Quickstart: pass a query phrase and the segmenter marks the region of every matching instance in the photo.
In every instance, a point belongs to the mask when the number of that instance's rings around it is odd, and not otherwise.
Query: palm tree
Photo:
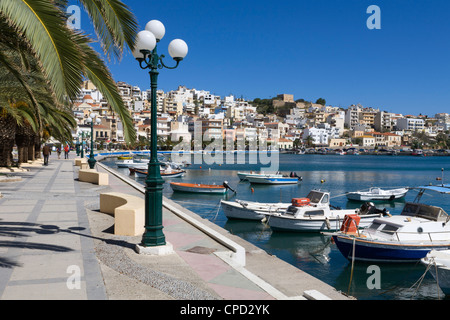
[[[14,115],[14,109],[10,105],[24,100],[34,111],[38,131],[42,134],[43,126],[40,106],[45,99],[32,89],[33,80],[28,76],[24,76],[24,69],[31,65],[29,60],[36,59],[38,68],[32,71],[43,77],[49,84],[48,88],[52,98],[59,107],[76,98],[84,78],[90,79],[108,100],[112,109],[121,117],[127,142],[135,142],[136,136],[131,117],[124,105],[114,81],[107,67],[99,54],[90,47],[91,39],[82,33],[69,29],[66,25],[66,16],[64,8],[67,4],[67,0],[8,0],[0,2],[0,64],[10,77],[16,78],[15,93],[0,93],[0,110],[2,114],[0,121],[15,119],[18,125],[22,124],[21,118]],[[125,44],[133,50],[137,29],[137,22],[127,6],[118,0],[80,0],[92,20],[107,60],[113,56],[120,60]],[[8,133],[0,129],[0,146],[4,143],[8,146],[6,137],[12,137],[12,131]],[[13,131],[14,125],[2,127]],[[15,57],[20,57],[20,64],[16,61]],[[17,95],[20,90],[20,99]]]

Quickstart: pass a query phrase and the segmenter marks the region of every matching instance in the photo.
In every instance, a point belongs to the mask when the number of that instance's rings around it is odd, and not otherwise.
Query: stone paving
[[[24,167],[29,171],[18,170],[8,174],[14,181],[0,181],[0,293],[0,299],[80,300],[134,299],[163,300],[274,300],[283,297],[290,299],[305,299],[302,295],[305,290],[318,290],[330,299],[349,299],[324,283],[266,253],[241,239],[232,238],[246,248],[248,262],[246,268],[237,268],[222,259],[215,253],[230,250],[167,209],[163,213],[164,232],[167,241],[173,245],[175,253],[167,256],[151,256],[136,254],[135,247],[141,237],[114,236],[113,232],[114,218],[99,212],[99,194],[103,192],[122,192],[143,197],[142,193],[115,176],[110,174],[108,187],[77,181],[78,167],[74,166],[74,154],[68,161],[50,156],[49,166],[45,166],[39,161]],[[230,237],[235,237],[211,223],[209,226]],[[97,165],[98,172],[103,170]]]

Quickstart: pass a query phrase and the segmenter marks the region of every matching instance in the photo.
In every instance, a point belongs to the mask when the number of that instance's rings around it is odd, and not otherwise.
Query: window
[[[289,206],[286,212],[286,213],[291,215],[295,215],[295,214],[297,211],[297,207],[293,206]]]
[[[377,230],[380,226],[382,224],[378,223],[373,223],[367,228],[373,230]]]
[[[392,225],[390,225],[386,224],[381,230],[381,232],[389,234],[391,234],[391,235],[397,231],[400,228]]]
[[[312,216],[323,216],[324,214],[324,210],[313,210],[315,211],[311,211],[305,212],[305,215]]]

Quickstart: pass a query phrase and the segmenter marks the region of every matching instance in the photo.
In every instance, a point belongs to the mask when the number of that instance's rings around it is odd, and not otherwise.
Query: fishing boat
[[[201,184],[191,183],[175,182],[171,182],[170,185],[173,190],[174,191],[185,192],[196,193],[219,194],[225,194],[228,190],[225,186],[221,185],[215,185]]]
[[[135,161],[135,163],[129,166],[130,175],[136,174],[136,172],[137,171],[143,171],[147,172],[148,167],[149,159],[140,159]],[[171,162],[159,162],[160,166],[161,174],[162,176],[162,173],[168,173],[167,177],[172,176],[168,174],[173,172],[170,171],[175,171],[180,172],[181,170],[184,174],[186,172],[183,170],[177,165]],[[139,176],[143,176],[142,172],[138,173],[137,174]]]
[[[292,203],[263,203],[240,200],[230,201],[221,200],[221,205],[225,215],[229,219],[236,219],[251,220],[260,221],[264,219],[268,215],[272,214],[272,213],[286,210]]]
[[[249,176],[254,177],[282,177],[283,175],[279,173],[267,173],[261,172],[259,173],[251,171],[252,172],[238,172],[237,174],[240,180],[247,180],[247,179]]]
[[[440,207],[419,203],[424,191],[429,190],[450,194],[450,186],[426,186],[418,187],[419,193],[414,201],[406,203],[400,215],[396,215],[375,219],[366,229],[353,233],[341,231],[332,234],[333,239],[341,253],[348,259],[358,261],[385,262],[418,262],[432,250],[445,250],[450,249],[450,216]]]
[[[171,178],[180,177],[184,175],[185,171],[183,170],[161,170],[160,173],[161,177],[164,178]],[[134,171],[137,177],[143,178],[147,177],[148,172],[147,168],[145,169],[134,169]]]
[[[421,259],[421,263],[427,266],[427,268],[435,279],[441,289],[446,295],[450,295],[450,250],[431,250],[425,257]]]
[[[247,179],[250,183],[255,184],[266,184],[270,185],[291,184],[296,184],[303,179],[300,177],[275,176],[274,177],[270,176],[247,176]]]
[[[132,160],[134,159],[127,159],[122,161],[117,161],[116,164],[118,168],[128,168],[133,166],[137,164]]]
[[[391,201],[397,199],[404,198],[409,189],[407,188],[386,189],[382,189],[377,187],[373,187],[366,191],[347,192],[346,195],[349,200],[362,201],[373,201],[380,200]]]
[[[304,198],[296,198],[292,199],[292,203],[284,212],[275,212],[267,217],[267,222],[271,229],[275,231],[304,232],[310,232],[331,231],[340,230],[342,224],[346,215],[352,214],[361,217],[361,223],[360,227],[368,226],[375,218],[379,218],[388,213],[385,209],[381,210],[377,209],[372,203],[364,203],[359,209],[341,209],[330,206],[330,193],[318,190],[313,190]]]
[[[120,160],[128,160],[133,159],[133,156],[118,156],[117,159]]]

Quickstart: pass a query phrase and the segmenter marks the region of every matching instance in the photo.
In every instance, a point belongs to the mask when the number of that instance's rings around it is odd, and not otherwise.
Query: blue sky
[[[172,0],[158,1],[124,0],[136,16],[142,30],[148,20],[157,19],[164,23],[167,33],[158,46],[158,53],[167,55],[166,64],[172,63],[167,51],[167,46],[172,39],[179,38],[185,40],[189,47],[189,53],[176,70],[160,70],[158,88],[167,91],[176,89],[178,85],[205,90],[222,97],[230,94],[250,100],[257,98],[270,98],[282,93],[293,94],[295,99],[315,100],[322,97],[326,99],[328,105],[345,107],[359,103],[391,112],[417,115],[421,113],[432,116],[439,112],[450,112],[450,1],[444,0],[307,0],[227,0],[204,0],[188,1]],[[131,53],[127,52],[121,61],[108,64],[116,81],[124,81],[144,89],[150,88],[148,73],[139,68]],[[371,4],[381,8],[381,30],[369,30],[365,24],[370,15],[366,11]],[[89,29],[84,18],[81,29]]]

